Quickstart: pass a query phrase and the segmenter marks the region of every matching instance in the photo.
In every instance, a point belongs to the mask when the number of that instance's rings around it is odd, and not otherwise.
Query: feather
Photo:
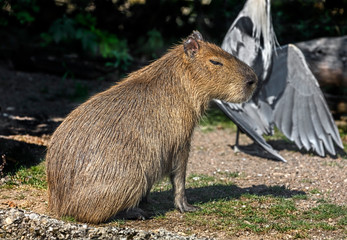
[[[233,112],[228,107],[228,103],[220,101],[221,100],[214,100],[215,102],[226,115],[236,124],[245,133],[255,142],[260,145],[263,149],[267,151],[273,158],[281,161],[286,162],[286,160],[275,150],[265,141],[266,140],[254,131],[248,131],[253,128],[249,125],[249,124],[241,115],[229,114]]]

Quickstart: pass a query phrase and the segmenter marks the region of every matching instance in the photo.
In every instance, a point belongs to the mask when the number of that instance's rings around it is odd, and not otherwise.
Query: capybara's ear
[[[193,58],[196,54],[198,51],[200,47],[196,39],[189,37],[184,41],[184,51],[188,57]]]
[[[204,41],[204,40],[200,32],[196,30],[194,30],[192,34],[189,36],[197,40]]]
[[[198,51],[200,47],[198,41],[203,41],[203,38],[199,31],[193,31],[193,32],[184,42],[184,50],[187,56],[191,57],[191,58],[195,56],[195,55]]]

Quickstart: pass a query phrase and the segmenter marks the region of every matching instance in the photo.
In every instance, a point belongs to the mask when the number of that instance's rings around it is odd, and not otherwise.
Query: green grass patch
[[[310,192],[312,194],[320,194],[320,192],[317,188],[313,188]]]
[[[343,165],[336,162],[326,162],[328,161],[325,162],[321,165],[326,166],[337,167],[341,169],[345,168],[344,167]]]
[[[238,130],[237,129],[236,125],[219,109],[215,108],[209,108],[206,113],[202,118],[200,121],[200,126],[203,131],[207,132],[212,131],[216,129],[231,129],[234,131]]]
[[[279,198],[274,205],[270,207],[268,213],[275,219],[286,217],[291,218],[297,210],[294,202],[292,199]]]
[[[292,199],[297,200],[308,200],[308,199],[307,195],[301,194],[296,194],[298,195],[294,195],[293,194]]]
[[[240,173],[238,172],[230,172],[227,171],[223,172],[218,172],[218,174],[222,175],[229,178],[236,178],[240,176]]]
[[[289,143],[294,143],[288,139],[277,127],[274,127],[273,135],[263,135],[264,139],[267,141],[271,141],[282,140]]]
[[[333,204],[327,203],[323,203],[316,207],[304,212],[303,215],[306,218],[316,220],[328,220],[334,218],[346,218],[347,214],[347,207],[345,206],[340,206]]]
[[[29,167],[25,167],[23,166],[19,168],[19,170],[14,173],[9,175],[10,180],[5,183],[2,187],[9,189],[22,184],[25,185],[29,185],[38,189],[46,189],[47,187],[45,168],[45,165],[43,161],[39,164],[34,166]]]
[[[342,226],[347,226],[347,214],[344,215],[344,216],[339,219],[338,224]],[[346,234],[347,232],[347,227],[346,229]]]
[[[195,174],[191,174],[187,179],[187,188],[196,188],[202,186],[210,186],[216,184],[221,182],[216,178],[212,176]]]
[[[74,217],[70,216],[63,216],[62,215],[61,220],[67,222],[72,222],[72,223],[76,222],[76,219]]]

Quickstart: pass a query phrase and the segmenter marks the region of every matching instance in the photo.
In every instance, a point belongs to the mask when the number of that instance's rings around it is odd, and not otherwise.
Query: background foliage
[[[158,57],[170,46],[190,34],[192,30],[197,29],[202,32],[205,38],[217,44],[221,43],[226,32],[244,4],[244,1],[236,0],[0,0],[0,58],[11,60],[20,67],[29,67],[28,62],[33,55],[52,55],[60,57],[58,61],[64,62],[69,56],[101,62],[103,66],[114,67],[126,70],[134,59],[149,60]],[[280,44],[307,40],[320,37],[347,35],[347,0],[330,1],[296,0],[272,0],[272,14],[275,30]]]

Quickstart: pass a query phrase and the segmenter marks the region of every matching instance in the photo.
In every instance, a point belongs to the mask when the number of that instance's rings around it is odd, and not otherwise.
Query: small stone
[[[29,218],[32,220],[36,220],[40,217],[36,214],[34,213],[30,213],[32,214],[29,214]]]
[[[13,223],[14,221],[15,220],[11,217],[7,217],[4,221],[5,226],[6,225],[9,225]]]

